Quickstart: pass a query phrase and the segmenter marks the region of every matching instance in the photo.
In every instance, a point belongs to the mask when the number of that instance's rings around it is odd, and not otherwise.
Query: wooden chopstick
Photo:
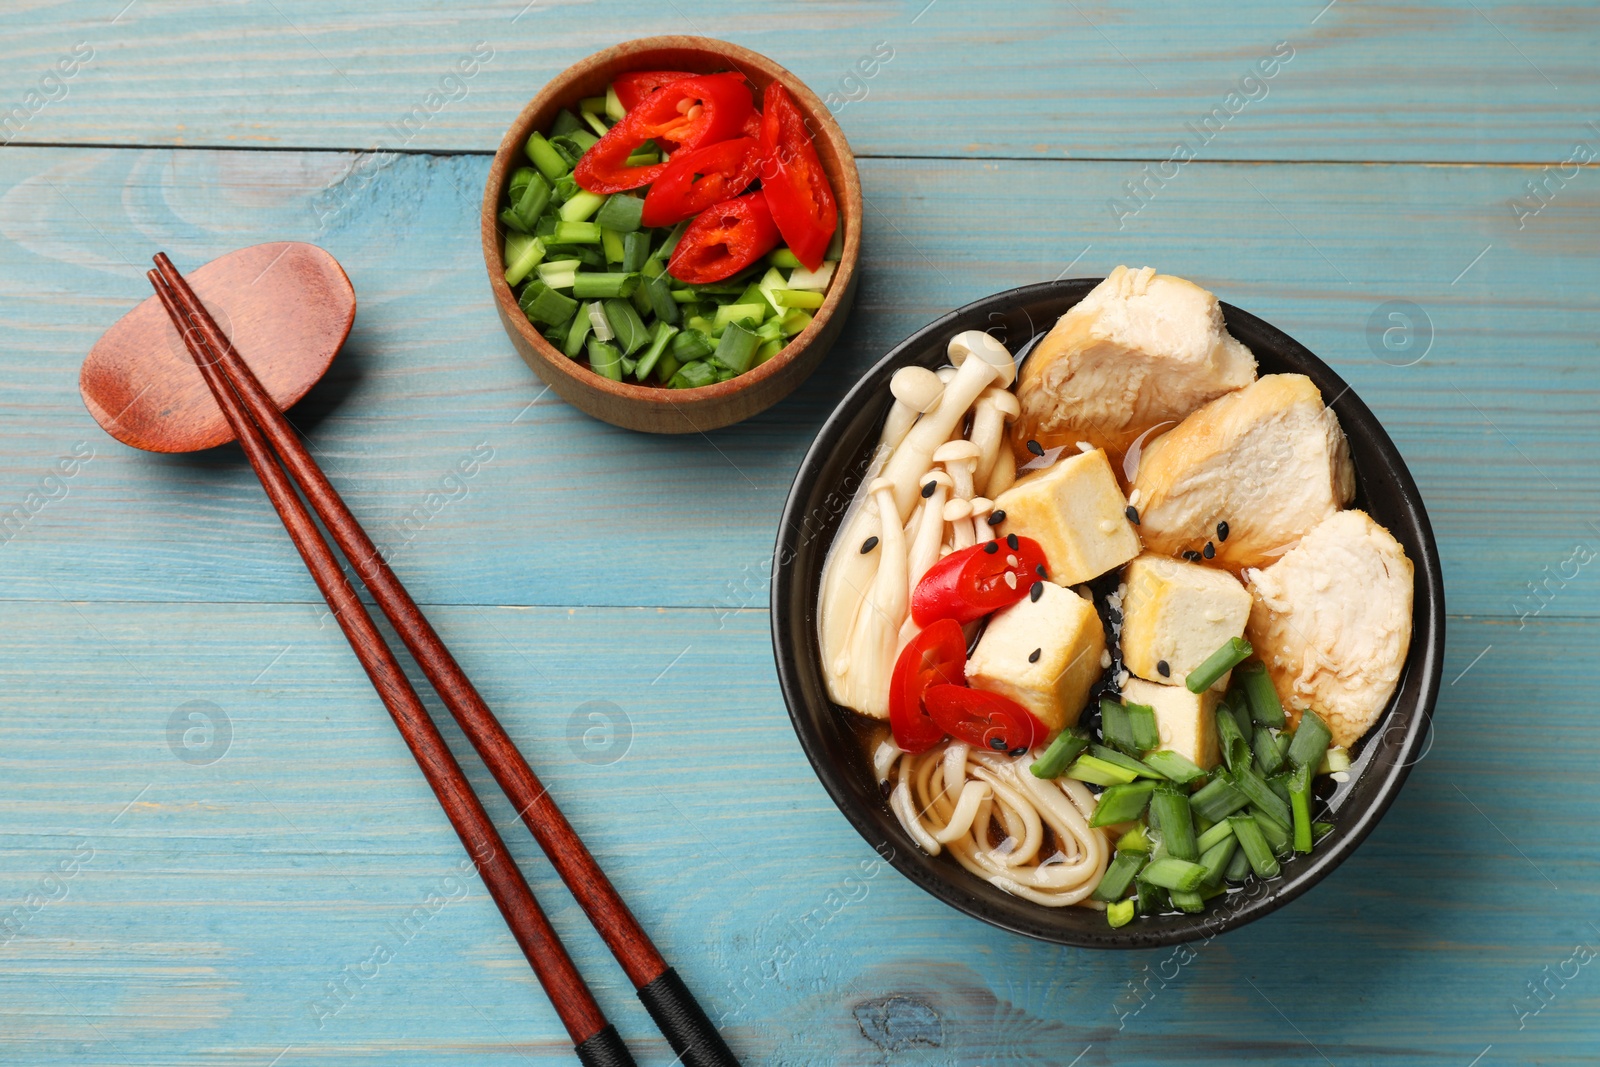
[[[367,612],[261,434],[207,349],[211,331],[188,314],[181,295],[171,290],[157,271],[150,271],[151,282],[181,335],[306,565],[451,822],[572,1039],[581,1060],[586,1064],[631,1065],[635,1062],[594,999],[430,716]]]
[[[680,977],[666,963],[528,763],[260,383],[164,253],[156,255],[156,273],[180,308],[183,318],[199,331],[252,420],[257,424],[457,722],[623,968],[655,1022],[687,1067],[736,1067],[738,1062]]]

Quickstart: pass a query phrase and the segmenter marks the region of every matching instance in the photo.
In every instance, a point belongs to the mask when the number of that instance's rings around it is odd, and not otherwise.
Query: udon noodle
[[[872,757],[879,780],[893,783],[888,802],[899,822],[924,851],[934,856],[945,850],[968,871],[1007,892],[1045,906],[1098,905],[1088,899],[1107,868],[1110,850],[1106,836],[1087,822],[1097,801],[1082,782],[1066,778],[1046,782],[1028,771],[1031,755],[1012,758],[953,740],[916,755],[905,753],[888,737],[878,745]]]

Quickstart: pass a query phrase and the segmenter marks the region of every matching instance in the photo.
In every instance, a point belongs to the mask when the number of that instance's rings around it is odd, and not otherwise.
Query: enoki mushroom
[[[952,740],[917,755],[907,754],[886,738],[873,753],[879,779],[893,782],[889,805],[900,823],[924,851],[934,856],[947,850],[966,870],[1007,892],[1042,905],[1056,907],[1082,903],[1098,907],[1087,899],[1106,869],[1111,849],[1103,832],[1088,825],[1096,799],[1082,783],[1071,779],[1041,780],[1028,771],[1031,754],[1014,759]]]

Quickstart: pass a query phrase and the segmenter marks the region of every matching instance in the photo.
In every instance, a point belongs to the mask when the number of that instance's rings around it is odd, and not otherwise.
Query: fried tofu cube
[[[1252,599],[1248,590],[1232,575],[1222,570],[1148,553],[1133,560],[1126,569],[1121,642],[1123,661],[1130,673],[1159,685],[1185,685],[1189,674],[1227,642],[1243,635],[1250,618]],[[1216,685],[1226,689],[1226,675]]]
[[[1123,702],[1146,705],[1154,709],[1160,749],[1169,750],[1185,757],[1203,769],[1209,770],[1217,765],[1220,759],[1216,728],[1216,710],[1221,698],[1221,690],[1211,689],[1196,695],[1183,686],[1160,685],[1137,678],[1130,678],[1122,689]]]
[[[1102,671],[1102,656],[1106,649],[1103,626],[1092,604],[1071,590],[1043,581],[1038,599],[1027,598],[993,615],[966,666],[967,681],[974,687],[1004,695],[1034,713],[1052,731],[1075,725],[1088,699],[1090,689]]]
[[[1039,542],[1045,553],[1051,580],[1063,585],[1074,585],[1096,577],[1133,559],[1140,551],[1140,539],[1126,516],[1127,503],[1104,451],[1097,449],[1065,458],[1045,470],[1027,475],[995,500],[995,509],[1005,511],[1004,533],[1030,537]]]

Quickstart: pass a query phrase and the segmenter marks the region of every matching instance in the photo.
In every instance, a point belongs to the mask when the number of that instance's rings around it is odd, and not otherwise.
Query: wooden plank
[[[1596,783],[1591,623],[1456,621],[1446,680],[1492,646],[1442,698],[1433,744],[1376,834],[1327,883],[1272,917],[1197,949],[1116,954],[1058,949],[1005,934],[951,912],[874,859],[823,794],[793,739],[773,682],[764,620],[748,615],[721,629],[707,610],[466,608],[439,609],[440,628],[673,961],[719,1015],[747,1063],[1013,1062],[1116,1063],[1360,1062],[1465,1064],[1492,1043],[1491,1062],[1577,1063],[1592,1055],[1599,996],[1585,971],[1520,1022],[1514,1004],[1581,945],[1595,946]],[[0,903],[18,907],[64,859],[77,861],[0,952],[0,1052],[17,1064],[265,1064],[288,1048],[282,1064],[569,1062],[555,1022],[480,884],[454,880],[461,851],[347,648],[300,605],[36,604],[25,627],[8,628],[8,684],[0,695]],[[490,807],[607,1008],[651,1064],[670,1061],[619,976],[500,801]],[[207,701],[232,736],[204,733],[170,735],[169,720],[192,701]],[[590,701],[607,701],[632,736],[582,747]],[[1537,702],[1538,716],[1508,731],[1505,710]],[[337,1013],[318,1006],[335,980],[350,990]],[[394,958],[361,970],[381,942]]]
[[[952,307],[1013,285],[1146,263],[1193,278],[1281,326],[1328,359],[1384,420],[1420,483],[1441,540],[1452,610],[1474,615],[1595,615],[1600,609],[1592,574],[1568,561],[1600,536],[1580,502],[1600,490],[1600,426],[1592,421],[1600,370],[1592,357],[1598,299],[1585,274],[1600,195],[1575,187],[1519,228],[1504,203],[1529,171],[1504,167],[1212,166],[1187,170],[1118,229],[1103,207],[1130,172],[1125,163],[867,161],[863,170],[869,206],[862,288],[853,320],[825,368],[785,404],[711,437],[642,437],[600,425],[544,394],[505,339],[491,307],[474,236],[475,194],[488,163],[480,157],[403,157],[319,234],[306,204],[350,162],[339,153],[14,149],[0,157],[0,292],[5,299],[0,385],[8,399],[8,447],[0,458],[1,512],[35,501],[29,522],[0,548],[0,598],[316,601],[316,595],[244,464],[232,450],[186,458],[137,454],[102,436],[76,397],[76,367],[97,334],[148,291],[138,262],[159,247],[191,266],[233,247],[267,239],[317,239],[340,258],[356,283],[360,308],[350,343],[326,381],[294,413],[323,463],[423,602],[691,606],[727,612],[764,608],[774,525],[790,479],[816,427],[859,374],[900,338]],[[1378,348],[1380,307],[1398,299],[1425,309],[1432,341],[1420,363]],[[46,475],[77,446],[95,456],[60,485]],[[1003,205],[1019,221],[995,229],[978,205]],[[475,455],[486,457],[467,479],[453,474]]]
[[[969,0],[912,0],[879,6],[827,0],[782,9],[724,1],[652,5],[497,2],[441,9],[425,0],[397,0],[382,7],[303,0],[203,7],[167,0],[107,0],[88,11],[39,0],[11,6],[0,51],[0,99],[9,109],[41,91],[9,131],[26,142],[368,148],[379,142],[421,151],[493,151],[515,111],[551,76],[577,59],[629,36],[688,33],[719,36],[770,54],[835,102],[857,151],[876,156],[1163,159],[1209,115],[1221,131],[1199,150],[1204,159],[1503,161],[1559,162],[1600,116],[1597,74],[1589,49],[1600,18],[1592,5],[1423,2],[1401,5],[1245,0],[1221,8],[1186,4],[1010,2],[999,19]],[[76,46],[93,54],[64,85],[40,81]],[[464,82],[445,80],[481,41],[486,61]],[[1272,67],[1276,43],[1287,42],[1287,65]],[[1246,83],[1264,59],[1275,76]]]

